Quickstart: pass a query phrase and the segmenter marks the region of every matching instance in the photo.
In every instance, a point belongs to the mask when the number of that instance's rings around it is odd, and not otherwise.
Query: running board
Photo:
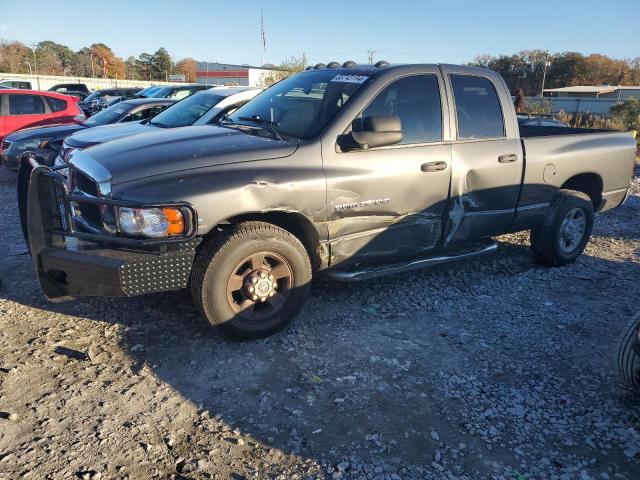
[[[433,266],[454,261],[470,258],[494,252],[498,249],[498,243],[492,240],[476,246],[472,249],[464,251],[458,254],[444,254],[436,256],[412,260],[407,263],[398,263],[387,265],[370,267],[365,269],[348,271],[334,270],[330,270],[325,274],[330,278],[341,281],[352,282],[370,279],[386,275],[400,273]]]

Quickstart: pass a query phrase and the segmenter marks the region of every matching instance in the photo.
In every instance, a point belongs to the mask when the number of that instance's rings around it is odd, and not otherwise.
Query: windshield
[[[162,87],[155,86],[153,87],[149,87],[142,90],[136,93],[136,96],[141,97],[147,97],[154,93]]]
[[[157,89],[157,90],[147,94],[147,97],[152,98],[164,98],[175,90],[173,87],[161,87]]]
[[[211,93],[208,91],[202,91],[184,99],[173,105],[154,117],[150,124],[161,127],[170,128],[186,126],[191,125],[195,122],[213,107],[225,98],[225,97]]]
[[[265,91],[227,117],[223,123],[232,124],[245,124],[252,119],[256,123],[267,123],[276,129],[280,135],[301,139],[311,138],[318,134],[322,129],[369,79],[368,75],[352,74],[342,74],[328,70],[301,73],[288,78],[276,84]]]
[[[103,96],[108,95],[108,93],[98,90],[97,90],[88,95],[85,99],[85,102],[90,102],[90,101]]]
[[[83,122],[84,125],[91,127],[109,124],[112,123],[129,110],[128,105],[116,104],[95,114],[88,119]]]

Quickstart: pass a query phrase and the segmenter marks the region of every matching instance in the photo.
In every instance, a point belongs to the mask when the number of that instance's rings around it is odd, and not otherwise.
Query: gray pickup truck
[[[447,65],[332,64],[316,66],[274,85],[222,120],[219,126],[194,126],[137,135],[73,153],[66,178],[56,170],[23,160],[18,187],[23,228],[42,289],[51,301],[83,296],[128,296],[188,288],[207,322],[242,337],[263,337],[283,327],[302,310],[313,274],[324,271],[334,279],[352,281],[401,272],[495,251],[494,235],[531,229],[531,247],[538,261],[555,267],[575,261],[589,240],[595,212],[618,207],[627,197],[637,145],[631,133],[541,126],[519,127],[507,86],[499,75],[489,70]]]

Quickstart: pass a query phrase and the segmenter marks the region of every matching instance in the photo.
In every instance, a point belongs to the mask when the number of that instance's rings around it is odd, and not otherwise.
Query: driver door
[[[371,116],[394,116],[399,118],[402,126],[403,140],[398,144],[375,148],[344,151],[337,147],[329,151],[323,148],[323,162],[327,183],[328,210],[327,214],[332,266],[357,262],[386,262],[423,253],[440,245],[442,237],[443,217],[446,210],[451,172],[451,144],[445,141],[449,133],[441,100],[445,90],[438,69],[425,67],[425,73],[403,77],[379,88],[372,101],[361,111],[356,120]]]

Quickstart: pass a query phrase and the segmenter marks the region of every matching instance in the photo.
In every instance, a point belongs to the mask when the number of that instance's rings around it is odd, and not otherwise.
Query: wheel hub
[[[273,275],[269,273],[269,271],[264,269],[260,269],[251,272],[246,276],[243,285],[243,292],[246,298],[255,302],[259,301],[264,303],[269,297],[273,297],[277,291],[278,285]]]
[[[580,243],[583,241],[586,229],[586,218],[584,213],[580,208],[575,208],[566,215],[562,223],[560,233],[560,247],[563,252],[570,253],[579,247]]]

